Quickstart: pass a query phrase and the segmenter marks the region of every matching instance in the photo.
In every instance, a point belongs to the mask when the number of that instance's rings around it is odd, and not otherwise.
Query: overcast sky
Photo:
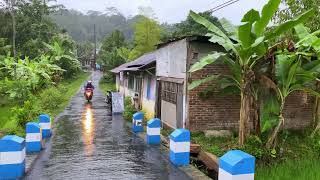
[[[126,16],[135,15],[138,13],[138,6],[150,6],[154,11],[159,21],[162,22],[175,23],[185,19],[190,9],[199,12],[205,11],[221,4],[229,0],[57,0],[58,3],[63,4],[66,8],[79,10],[83,12],[87,12],[88,10],[103,11],[108,7],[116,7],[120,12]],[[214,16],[227,18],[235,24],[239,24],[241,19],[242,15],[250,9],[255,8],[253,9],[261,10],[263,5],[268,1],[266,0],[240,0],[233,4],[213,13]]]

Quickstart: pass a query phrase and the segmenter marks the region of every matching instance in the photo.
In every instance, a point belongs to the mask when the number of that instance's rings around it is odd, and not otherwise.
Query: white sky
[[[57,3],[65,5],[66,8],[71,9],[75,9],[83,12],[87,12],[88,10],[103,11],[108,7],[116,7],[120,12],[126,16],[135,15],[138,13],[138,6],[150,6],[154,11],[159,21],[162,22],[175,23],[185,19],[190,9],[199,12],[207,10],[219,5],[229,0],[57,0]],[[241,17],[245,14],[244,13],[253,8],[260,11],[267,0],[241,0],[227,7],[213,13],[213,15],[219,17],[219,18],[224,17],[226,18],[235,24],[240,24]]]

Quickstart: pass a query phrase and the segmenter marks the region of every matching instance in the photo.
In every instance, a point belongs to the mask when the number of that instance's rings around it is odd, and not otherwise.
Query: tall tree
[[[120,49],[124,48],[126,45],[124,34],[118,30],[115,30],[108,36],[104,39],[97,58],[98,62],[102,67],[105,70],[110,70],[117,66],[121,65],[122,64],[126,61],[118,52],[120,52]]]
[[[16,5],[16,0],[5,0],[2,2],[0,2],[0,5],[1,9],[6,11],[10,13],[12,20],[11,18],[12,28],[12,51],[14,59],[16,59],[16,17],[15,13]]]
[[[90,59],[91,56],[94,49],[94,47],[93,43],[92,43],[88,41],[86,42],[80,43],[82,42],[77,43],[77,56],[78,60],[82,62],[83,66],[85,61]]]
[[[160,43],[161,35],[162,30],[158,23],[154,20],[144,16],[140,16],[140,17],[139,21],[135,24],[134,29],[134,42],[135,46],[132,51],[130,55],[130,59],[134,59],[144,54],[145,53],[150,52],[156,49],[156,45]]]
[[[174,31],[172,34],[173,37],[179,37],[195,35],[206,35],[207,31],[207,29],[203,26],[195,21],[189,14],[186,20],[183,21],[174,25]],[[221,29],[223,29],[223,28],[218,18],[213,16],[212,16],[211,12],[201,12],[203,13],[199,13],[199,15],[205,18],[212,23]]]
[[[313,17],[311,17],[309,21],[305,22],[305,25],[309,28],[310,28],[312,32],[317,30],[320,29],[320,1],[318,0],[282,0],[283,5],[284,4],[283,8],[279,9],[279,10],[273,20],[277,23],[285,22],[286,21],[293,18],[294,17],[309,9],[314,9],[315,12]]]

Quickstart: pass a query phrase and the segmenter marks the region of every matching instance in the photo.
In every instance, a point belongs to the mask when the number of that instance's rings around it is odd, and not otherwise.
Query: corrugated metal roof
[[[186,39],[188,41],[198,41],[209,42],[209,38],[210,39],[208,36],[194,35],[189,35],[191,36],[186,36],[178,37],[171,39],[168,40],[168,41],[160,43],[157,46],[157,48],[162,48],[160,47],[166,46],[166,45],[171,43],[177,41],[184,39]]]
[[[138,71],[140,67],[142,67],[152,63],[156,61],[156,57],[154,53],[155,52],[151,52],[143,55],[135,60],[121,65],[111,70],[111,72],[116,73],[118,73],[122,71]]]

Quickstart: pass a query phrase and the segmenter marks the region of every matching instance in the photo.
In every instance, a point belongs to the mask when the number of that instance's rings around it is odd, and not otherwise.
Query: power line
[[[227,1],[226,1],[214,7],[207,11],[213,11],[213,10],[222,6],[235,0],[229,0]]]
[[[207,11],[212,13],[226,7],[231,5],[239,1],[240,0],[229,0],[219,5],[214,7],[215,8],[211,8],[210,10]]]

